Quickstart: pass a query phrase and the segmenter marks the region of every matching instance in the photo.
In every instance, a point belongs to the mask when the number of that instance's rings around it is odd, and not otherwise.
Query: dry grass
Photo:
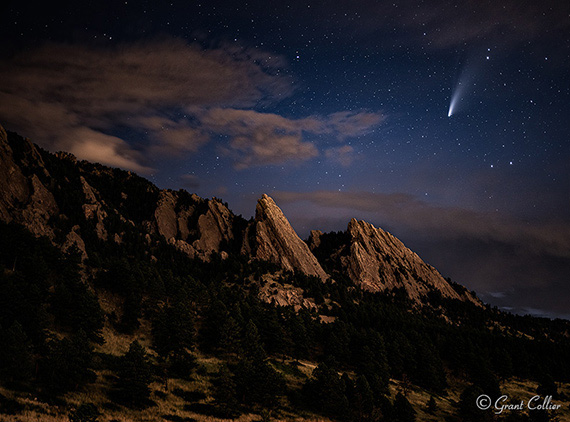
[[[130,409],[111,404],[106,394],[111,386],[110,378],[113,374],[109,371],[99,371],[97,382],[88,386],[82,391],[67,394],[64,398],[65,405],[55,406],[47,404],[28,394],[18,394],[4,388],[0,388],[0,394],[9,399],[17,400],[23,410],[18,415],[0,415],[0,422],[68,422],[68,413],[80,404],[89,403],[96,405],[103,414],[99,419],[100,422],[110,422],[114,420],[122,422],[136,422],[166,421],[165,416],[177,417],[183,420],[205,422],[225,422],[229,420],[198,414],[188,409],[188,403],[180,396],[197,392],[203,393],[203,398],[199,402],[205,405],[212,402],[210,376],[218,371],[223,361],[212,357],[198,356],[198,363],[201,368],[190,381],[175,379],[169,380],[168,389],[161,383],[150,384],[153,392],[151,397],[155,405],[143,410]],[[462,392],[467,384],[462,380],[450,378],[450,387],[446,396],[434,396],[437,404],[437,410],[434,415],[427,413],[427,405],[431,393],[413,386],[409,388],[407,397],[417,413],[417,420],[431,422],[441,421],[456,412],[456,405]],[[535,395],[537,384],[530,381],[513,379],[501,385],[502,392],[512,399],[526,400]],[[271,421],[313,422],[330,422],[330,420],[310,413],[297,414],[288,409],[273,415]],[[299,388],[305,377],[297,377],[285,366],[291,366],[294,362],[288,359],[284,362],[278,361],[275,367],[282,370],[289,386]],[[554,412],[554,416],[558,417],[560,422],[570,422],[570,401],[554,400],[554,404],[560,404],[562,408]],[[304,376],[310,376],[316,365],[312,362],[302,361],[296,366]],[[401,381],[392,380],[389,387],[392,400],[403,387]],[[259,421],[261,417],[256,414],[245,414],[234,420],[241,422]],[[559,392],[570,398],[570,384],[559,385]]]

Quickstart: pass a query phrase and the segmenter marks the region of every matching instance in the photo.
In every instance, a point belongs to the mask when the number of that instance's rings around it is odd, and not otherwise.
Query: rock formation
[[[429,292],[435,290],[440,292],[443,297],[458,299],[463,299],[440,274],[436,269],[426,263],[415,253],[409,249],[398,239],[389,233],[375,227],[369,223],[352,219],[348,226],[347,233],[350,239],[346,256],[339,257],[348,276],[363,289],[371,291],[380,291],[398,288],[404,288],[410,298],[418,302]],[[471,296],[466,299],[473,300]]]
[[[104,224],[104,220],[108,215],[104,208],[104,205],[98,199],[99,194],[87,182],[83,176],[80,176],[80,180],[85,197],[86,203],[82,207],[86,219],[95,219],[96,223],[96,233],[98,238],[102,240],[106,240],[108,235]]]
[[[23,225],[37,236],[43,235],[53,238],[55,234],[49,224],[49,220],[58,213],[58,207],[52,194],[44,185],[35,172],[28,177],[22,170],[23,164],[41,168],[41,173],[44,177],[49,175],[37,150],[28,140],[21,139],[19,145],[20,151],[19,160],[9,143],[6,131],[0,125],[0,218],[5,221],[14,221]]]
[[[289,271],[298,270],[308,275],[320,277],[323,281],[329,278],[305,242],[300,239],[280,209],[270,197],[264,194],[257,204],[255,222],[255,255],[257,259],[269,261],[278,264]]]
[[[191,198],[195,205],[182,204],[177,192],[165,190],[160,192],[159,199],[154,215],[158,233],[166,238],[168,242],[191,257],[198,257],[207,260],[213,252],[219,253],[224,252],[220,248],[224,242],[229,242],[235,237],[232,228],[234,217],[230,210],[217,199],[205,200],[193,194]]]
[[[223,240],[229,241],[233,239],[234,235],[232,231],[232,226],[234,217],[227,207],[215,198],[208,201],[208,209],[206,213],[199,216],[198,221],[198,226],[199,238],[193,243],[193,247],[198,251],[206,255],[212,251],[221,252],[220,247]]]

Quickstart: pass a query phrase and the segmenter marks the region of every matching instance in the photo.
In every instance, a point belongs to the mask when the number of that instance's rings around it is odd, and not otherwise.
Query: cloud
[[[386,194],[380,193],[358,192],[317,191],[315,192],[277,192],[273,194],[277,200],[284,203],[305,201],[328,210],[347,209],[353,212],[401,229],[439,238],[456,239],[472,239],[485,242],[491,241],[514,245],[536,254],[546,254],[564,258],[570,258],[570,226],[566,223],[551,223],[531,224],[527,222],[499,216],[489,213],[477,212],[465,209],[452,207],[438,207],[419,200],[411,195],[399,193]]]
[[[190,152],[194,152],[209,141],[208,135],[198,128],[192,126],[188,120],[183,120],[177,121],[166,117],[158,116],[145,116],[131,119],[131,124],[134,124],[140,130],[146,131],[149,139],[153,141],[148,152],[168,156],[175,156],[182,153]]]
[[[320,155],[317,143],[304,140],[306,134],[319,135],[329,135],[332,140],[340,141],[347,137],[359,136],[371,130],[385,119],[383,114],[363,111],[334,113],[327,116],[312,116],[300,119],[291,119],[276,114],[229,108],[214,108],[198,113],[197,117],[203,127],[209,131],[229,136],[231,139],[228,146],[222,149],[228,154],[234,157],[237,169],[242,169],[254,166],[271,164],[275,165],[290,162],[302,162]],[[352,148],[347,146],[325,150],[325,156],[329,157],[335,151],[341,154],[340,158],[343,165],[350,165]]]
[[[194,191],[200,186],[199,179],[197,176],[190,174],[185,174],[181,176],[180,177],[180,181],[183,187],[189,190],[190,191]]]
[[[355,137],[363,135],[369,132],[385,120],[385,116],[381,113],[365,112],[354,112],[344,111],[334,113],[329,116],[328,126],[330,127],[332,132],[338,132],[343,137]]]
[[[530,40],[541,38],[548,40],[555,40],[565,35],[570,25],[568,19],[569,7],[567,2],[556,0],[547,0],[522,3],[518,0],[466,0],[462,1],[434,0],[427,2],[419,2],[415,0],[401,0],[397,2],[380,2],[376,0],[341,0],[332,4],[324,3],[302,11],[305,18],[315,22],[326,31],[340,28],[348,33],[345,39],[352,40],[357,36],[363,44],[369,41],[375,45],[380,42],[389,48],[399,48],[411,45],[420,45],[424,48],[441,49],[463,47],[479,43],[488,43],[493,46],[511,46]],[[560,48],[555,43],[548,48]],[[343,15],[347,19],[338,19]]]
[[[137,171],[148,171],[144,153],[170,155],[195,151],[208,141],[208,136],[184,112],[185,108],[224,107],[248,107],[268,98],[284,98],[292,93],[292,84],[285,78],[276,75],[275,69],[284,63],[281,57],[262,52],[223,46],[213,50],[205,50],[175,39],[158,40],[119,45],[113,48],[101,48],[78,45],[49,43],[32,50],[24,52],[0,64],[0,116],[10,128],[26,134],[49,149],[73,149],[82,159],[91,159]],[[133,133],[138,133],[149,143],[135,148],[111,134],[118,127],[125,128]],[[69,143],[77,135],[88,135],[88,139],[77,138],[73,146]]]
[[[142,174],[148,174],[152,172],[152,168],[139,164],[142,160],[142,154],[129,147],[128,144],[119,138],[98,132],[85,127],[78,127],[67,133],[61,141],[69,146],[64,149],[82,159],[107,165],[114,167],[126,168]]]
[[[339,164],[344,167],[349,167],[353,162],[355,158],[354,148],[349,145],[343,145],[345,146],[329,148],[325,150],[325,157],[331,161]]]
[[[113,48],[102,48],[50,43],[20,54],[0,65],[0,116],[9,128],[25,134],[49,149],[63,149],[74,152],[78,157],[145,173],[152,171],[148,163],[158,158],[181,157],[197,151],[213,139],[213,135],[223,135],[230,140],[219,148],[233,158],[237,170],[254,166],[304,162],[322,154],[317,144],[306,139],[306,135],[328,135],[333,142],[342,142],[345,138],[365,135],[384,120],[382,113],[365,111],[339,112],[324,116],[313,116],[297,119],[246,109],[267,102],[275,102],[292,94],[294,88],[290,80],[276,72],[286,64],[282,57],[261,51],[228,46],[207,50],[173,38],[119,45]],[[118,129],[130,135],[131,141],[114,136]],[[350,161],[347,148],[341,150],[344,165]]]
[[[480,293],[483,299],[497,306],[513,306],[515,311],[525,313],[525,308],[548,309],[554,312],[551,316],[568,317],[568,298],[570,294],[568,275],[570,268],[570,224],[566,221],[554,221],[543,223],[533,223],[505,215],[499,216],[491,213],[479,212],[453,207],[435,206],[406,194],[383,194],[364,192],[317,191],[311,192],[287,192],[280,191],[271,193],[277,203],[281,206],[295,228],[305,237],[311,228],[327,231],[345,230],[349,219],[354,217],[368,221],[400,238],[414,251],[443,274]]]

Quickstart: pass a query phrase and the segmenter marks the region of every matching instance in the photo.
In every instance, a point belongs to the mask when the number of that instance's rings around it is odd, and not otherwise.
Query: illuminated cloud
[[[211,132],[229,136],[231,139],[228,146],[222,149],[235,159],[237,170],[254,166],[292,162],[302,162],[318,156],[320,152],[316,143],[305,140],[306,135],[330,135],[331,139],[341,140],[347,137],[358,136],[368,132],[384,120],[384,116],[379,113],[364,112],[336,113],[326,116],[312,116],[300,119],[291,119],[271,113],[261,113],[256,111],[227,108],[217,108],[204,111],[197,116],[203,128]],[[327,149],[324,153],[327,158],[332,158],[330,154],[339,153],[335,158],[343,165],[349,165],[352,160],[352,146]]]
[[[344,167],[349,167],[353,162],[355,158],[355,154],[353,146],[348,145],[343,145],[345,146],[330,148],[325,150],[325,157],[331,161],[339,164]]]
[[[76,153],[78,157],[145,173],[150,173],[149,159],[176,157],[195,152],[213,139],[213,135],[226,135],[230,140],[218,148],[233,158],[236,170],[254,166],[304,162],[321,154],[320,148],[304,135],[329,135],[333,141],[366,134],[385,119],[383,114],[365,111],[338,112],[328,115],[294,119],[247,109],[265,101],[278,101],[293,92],[291,81],[278,75],[277,69],[285,64],[283,58],[260,51],[224,46],[214,50],[207,50],[173,39],[119,45],[114,48],[99,48],[51,43],[18,55],[0,67],[0,116],[9,128],[26,134],[49,149],[63,149]],[[136,140],[136,144],[111,135],[118,128],[124,128],[130,133],[129,140]],[[343,165],[348,165],[351,153],[346,148],[337,150]]]
[[[0,65],[0,117],[8,127],[32,137],[35,141],[52,150],[63,149],[77,153],[81,157],[141,172],[149,172],[148,155],[160,154],[169,155],[195,151],[208,141],[208,136],[183,114],[185,107],[235,106],[248,107],[267,98],[288,96],[292,91],[290,82],[274,74],[273,70],[282,63],[281,57],[233,47],[221,47],[215,50],[207,50],[173,39],[161,40],[120,45],[114,48],[100,48],[50,43],[18,55]],[[118,127],[125,128],[147,141],[146,146],[139,141],[136,148],[109,133]],[[77,135],[88,136],[85,140]]]

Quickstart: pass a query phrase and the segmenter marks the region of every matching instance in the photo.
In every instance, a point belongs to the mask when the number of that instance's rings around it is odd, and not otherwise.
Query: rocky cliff
[[[233,225],[236,218],[226,206],[216,198],[208,200],[181,191],[159,190],[149,182],[131,173],[76,160],[72,155],[64,152],[52,154],[42,150],[28,140],[7,132],[0,125],[0,221],[20,223],[36,235],[48,237],[65,250],[76,247],[84,260],[88,257],[84,238],[86,230],[92,230],[99,240],[120,243],[125,233],[123,223],[149,234],[159,234],[177,248],[193,258],[209,259],[212,253],[221,253],[224,258],[234,238]],[[141,202],[152,211],[139,216]],[[129,191],[128,185],[134,185],[138,189]],[[58,200],[62,203],[63,207],[58,206]],[[53,176],[49,169],[55,170]],[[66,224],[70,221],[77,224]]]
[[[14,151],[8,140],[8,135],[0,125],[0,218],[8,222],[13,221],[23,225],[37,236],[46,236],[53,239],[54,233],[49,223],[50,219],[58,214],[58,206],[52,194],[41,181],[36,173],[24,170],[40,168],[42,176],[49,178],[49,174],[45,168],[42,158],[35,147],[29,140],[21,138],[18,143],[18,150]]]
[[[445,297],[460,299],[459,295],[439,273],[436,269],[426,263],[415,253],[409,249],[399,240],[391,234],[373,226],[369,223],[352,219],[348,225],[347,232],[350,237],[349,254],[341,259],[349,277],[364,289],[372,291],[379,291],[396,288],[404,288],[411,299],[418,300],[432,290],[437,290]]]
[[[420,303],[429,292],[436,291],[446,298],[471,301],[475,303],[479,303],[478,299],[467,291],[457,292],[441,275],[436,269],[426,263],[415,253],[408,248],[398,239],[389,233],[366,222],[353,219],[349,223],[346,232],[325,234],[319,231],[312,231],[308,242],[312,250],[320,259],[329,271],[341,273],[363,289],[372,292],[388,291],[394,289],[404,289],[410,299],[415,302]]]
[[[255,222],[255,257],[260,260],[269,261],[278,264],[285,269],[292,271],[297,270],[311,276],[316,276],[325,281],[328,277],[306,243],[300,239],[280,209],[270,197],[264,194],[257,204]]]

